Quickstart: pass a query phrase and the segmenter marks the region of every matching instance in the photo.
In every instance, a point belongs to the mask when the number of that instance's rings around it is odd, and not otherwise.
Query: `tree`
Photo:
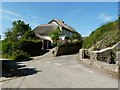
[[[27,25],[24,21],[19,20],[17,21],[13,21],[12,26],[12,27],[9,31],[5,33],[6,39],[12,40],[11,39],[14,41],[19,40],[19,38],[21,38],[27,31],[31,31],[31,28],[28,23]]]
[[[23,59],[28,58],[28,56],[36,55],[37,53],[41,51],[42,44],[41,41],[37,40],[35,33],[32,31],[30,26],[28,26],[30,25],[23,22],[25,21],[17,20],[19,21],[14,21],[12,24],[12,28],[10,28],[6,33],[5,31],[5,36],[6,36],[4,40],[3,39],[2,48],[3,46],[2,51],[2,56],[5,58],[13,59],[14,60],[19,59]]]
[[[6,33],[5,31],[5,40],[10,40],[10,42],[13,38],[12,37],[12,32],[10,28]]]
[[[54,42],[58,40],[60,35],[61,35],[61,31],[58,29],[53,31],[50,33],[50,36],[53,41]]]
[[[34,31],[28,31],[19,39],[26,40],[37,40],[38,38],[36,36]]]

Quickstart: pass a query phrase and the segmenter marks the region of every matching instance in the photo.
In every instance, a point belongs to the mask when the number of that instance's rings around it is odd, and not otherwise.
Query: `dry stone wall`
[[[99,68],[104,68],[106,70],[114,72],[118,72],[118,64],[120,63],[118,63],[120,59],[120,51],[116,51],[114,50],[118,50],[116,49],[120,50],[120,43],[117,44],[112,47],[107,48],[97,51],[93,51],[89,49],[80,49],[79,52],[79,59],[88,64],[95,66]],[[87,56],[90,58],[86,58],[86,54]]]
[[[110,62],[110,61],[112,57],[111,52],[112,54],[112,49],[108,48],[103,50],[97,51],[91,51],[90,58],[92,60],[96,60],[106,62]]]
[[[59,46],[58,48],[58,45],[52,53],[54,57],[58,56],[63,55],[73,54],[79,52],[79,49],[82,47],[78,45],[72,45],[70,46]]]

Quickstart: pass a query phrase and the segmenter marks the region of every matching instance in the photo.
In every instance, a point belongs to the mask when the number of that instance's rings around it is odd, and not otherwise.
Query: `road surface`
[[[80,62],[80,61],[78,58],[78,54],[73,54],[75,55],[66,55],[53,58],[49,57],[46,56],[42,57],[41,56],[35,57],[31,60],[22,62],[18,62],[17,64],[22,66],[24,66],[19,68],[21,71],[23,75],[22,75],[15,77],[8,77],[2,76],[0,84],[1,82],[3,88],[118,88],[118,80],[113,78],[106,74],[96,69],[86,65]]]

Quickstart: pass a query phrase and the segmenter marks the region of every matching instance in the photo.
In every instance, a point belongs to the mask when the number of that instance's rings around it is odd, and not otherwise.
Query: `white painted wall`
[[[65,37],[65,35],[63,36],[58,37],[63,40],[65,40],[66,35]]]
[[[61,31],[63,32],[61,33],[67,36],[67,37],[71,37],[73,34],[73,32],[68,31],[64,29],[61,28],[63,27],[61,27],[54,21],[52,22],[51,23],[51,24],[58,25],[59,26]]]
[[[60,30],[62,31],[61,25],[60,27],[55,21],[53,21],[50,23],[58,26],[59,26]]]
[[[43,38],[44,38],[52,42],[53,42],[53,41],[50,36],[43,36]]]

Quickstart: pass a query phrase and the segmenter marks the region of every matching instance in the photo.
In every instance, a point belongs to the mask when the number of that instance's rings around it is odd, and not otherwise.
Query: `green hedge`
[[[2,57],[5,58],[14,59],[12,60],[23,59],[28,58],[30,56],[39,55],[37,54],[41,52],[42,44],[42,42],[41,41],[29,40],[30,41],[26,40],[19,40],[21,41],[11,42],[9,41],[3,42],[2,47]]]
[[[31,56],[37,55],[40,51],[41,53],[42,43],[41,41],[22,41],[20,42],[21,44],[21,50],[25,52],[26,52]]]
[[[27,52],[19,51],[21,50],[17,50],[13,52],[12,55],[12,59],[14,60],[18,60],[28,58],[29,56]]]

